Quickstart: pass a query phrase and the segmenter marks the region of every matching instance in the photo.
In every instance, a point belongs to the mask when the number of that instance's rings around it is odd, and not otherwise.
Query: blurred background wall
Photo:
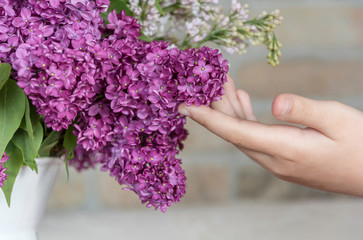
[[[253,17],[264,10],[269,11],[279,8],[284,19],[283,23],[277,30],[277,35],[283,46],[281,64],[277,67],[272,67],[265,62],[266,49],[262,46],[248,49],[248,53],[242,56],[224,54],[230,61],[230,74],[234,79],[238,87],[244,89],[250,94],[256,114],[263,123],[276,123],[270,112],[271,102],[276,95],[286,92],[298,94],[316,99],[324,99],[339,100],[363,111],[363,0],[248,0]],[[187,178],[187,193],[177,207],[220,204],[226,204],[245,199],[255,199],[273,201],[319,198],[348,198],[343,196],[310,189],[279,180],[250,160],[232,146],[213,135],[201,127],[189,120],[186,126],[190,133],[183,152],[180,156],[183,160]],[[71,169],[69,182],[67,183],[65,170],[61,170],[49,203],[48,209],[64,208],[91,209],[118,208],[144,208],[132,192],[122,191],[119,185],[105,173],[90,171],[79,174]],[[230,6],[230,0],[221,1],[227,10]]]

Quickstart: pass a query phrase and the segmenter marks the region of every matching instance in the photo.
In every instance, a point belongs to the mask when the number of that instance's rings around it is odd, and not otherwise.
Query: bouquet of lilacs
[[[280,20],[279,14],[264,14],[253,20],[247,20],[247,9],[235,2],[227,21],[215,6],[215,1],[181,1],[65,0],[0,0],[0,150],[3,154],[0,161],[0,185],[9,204],[14,183],[21,166],[27,166],[37,172],[36,157],[65,156],[66,166],[71,165],[80,171],[100,164],[101,171],[107,171],[126,189],[134,191],[143,203],[164,211],[185,194],[185,174],[180,161],[176,156],[183,147],[182,142],[188,136],[184,126],[187,119],[176,110],[181,103],[200,105],[207,105],[220,99],[224,92],[223,88],[228,70],[228,64],[219,51],[202,45],[209,41],[225,46],[230,50],[243,51],[247,44],[247,39],[252,43],[265,42],[270,50],[269,62],[276,65],[279,54],[279,44],[273,34],[273,29]],[[181,43],[171,34],[178,22],[184,22],[186,33]],[[208,29],[208,19],[214,24]],[[165,21],[171,23],[167,27]]]

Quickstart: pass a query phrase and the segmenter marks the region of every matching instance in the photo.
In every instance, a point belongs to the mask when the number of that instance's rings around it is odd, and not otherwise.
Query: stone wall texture
[[[224,54],[230,61],[231,69],[230,73],[239,88],[246,90],[251,96],[255,112],[262,122],[276,123],[270,112],[271,102],[277,94],[289,92],[317,99],[326,99],[337,100],[357,108],[363,111],[363,0],[251,0],[249,4],[251,9],[251,15],[256,15],[264,10],[271,11],[278,8],[284,17],[283,24],[277,29],[277,35],[283,46],[281,64],[277,67],[270,67],[265,60],[266,50],[262,46],[249,49],[247,54],[241,56]],[[256,164],[230,145],[189,120],[187,125],[190,135],[185,144],[185,149],[181,155],[188,180],[187,194],[182,200],[178,207],[223,203],[227,204],[232,201],[248,198],[256,198],[270,200],[286,200],[308,198],[345,197],[335,194],[331,194],[288,183],[278,179]],[[142,208],[137,197],[131,192],[125,191],[111,178],[105,173],[94,171],[79,174],[72,169],[68,183],[66,173],[62,169],[49,203],[49,208],[86,208],[90,209],[105,208]],[[228,9],[230,0],[221,1]]]

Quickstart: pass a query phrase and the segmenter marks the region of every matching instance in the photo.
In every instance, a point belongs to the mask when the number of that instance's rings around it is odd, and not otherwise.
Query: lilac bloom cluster
[[[96,45],[101,40],[103,20],[100,16],[100,12],[106,12],[110,0],[98,0],[94,1],[84,0],[30,0],[26,1],[6,0],[0,0],[0,57],[1,61],[11,64],[16,73],[15,78],[36,107],[39,114],[44,115],[44,119],[48,127],[56,131],[67,128],[76,118],[77,113],[90,103],[90,99],[95,95],[94,86],[100,75],[92,52]]]
[[[5,152],[4,152],[0,160],[0,188],[4,186],[3,185],[4,182],[7,178],[7,174],[5,172],[6,168],[3,167],[3,163],[4,163],[9,159],[9,155],[8,157]]]
[[[73,122],[78,145],[75,150],[75,158],[68,163],[79,171],[100,164],[103,171],[107,171],[122,185],[127,185],[126,189],[134,191],[148,207],[152,206],[164,212],[166,208],[179,201],[185,192],[185,174],[181,166],[181,160],[176,157],[188,132],[183,128],[187,119],[176,110],[181,103],[200,105],[208,105],[213,101],[219,100],[224,93],[222,86],[226,81],[227,62],[218,51],[208,48],[180,50],[176,48],[169,48],[169,44],[161,41],[148,43],[137,39],[140,35],[140,27],[135,18],[126,16],[124,11],[118,14],[114,11],[108,15],[109,23],[105,26],[98,14],[106,9],[107,0],[88,1],[84,0],[36,0],[22,1],[0,0],[0,11],[5,17],[0,19],[0,33],[4,33],[7,37],[0,38],[0,59],[11,64],[16,71],[14,77],[37,108],[39,114],[44,115],[45,122],[56,131],[66,129]],[[9,38],[16,37],[16,45],[10,46]]]
[[[105,31],[114,32],[102,41],[100,50],[97,54],[104,77],[103,81],[98,86],[97,99],[80,115],[80,119],[75,126],[79,144],[83,147],[76,150],[76,157],[71,163],[79,168],[92,166],[97,162],[101,163],[101,169],[109,172],[122,185],[127,185],[126,189],[133,190],[148,207],[153,206],[164,211],[175,202],[178,202],[185,192],[185,174],[180,165],[182,160],[176,158],[176,154],[182,149],[182,141],[187,137],[187,131],[183,128],[186,121],[185,117],[178,113],[177,109],[181,102],[198,105],[209,105],[211,101],[216,101],[224,94],[223,83],[226,82],[227,62],[218,51],[205,47],[198,49],[180,50],[176,48],[168,48],[168,43],[162,42],[156,42],[146,43],[137,39],[129,30],[123,31],[125,18],[122,13],[118,15],[113,11],[109,16],[109,23]]]

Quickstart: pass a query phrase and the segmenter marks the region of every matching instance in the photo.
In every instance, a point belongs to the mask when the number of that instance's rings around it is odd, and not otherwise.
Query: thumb
[[[272,104],[272,112],[275,117],[283,121],[298,124],[315,129],[329,136],[333,135],[338,123],[342,120],[340,116],[339,112],[341,112],[338,105],[333,102],[329,101],[319,101],[306,98],[297,95],[289,94],[281,94],[275,98]]]

